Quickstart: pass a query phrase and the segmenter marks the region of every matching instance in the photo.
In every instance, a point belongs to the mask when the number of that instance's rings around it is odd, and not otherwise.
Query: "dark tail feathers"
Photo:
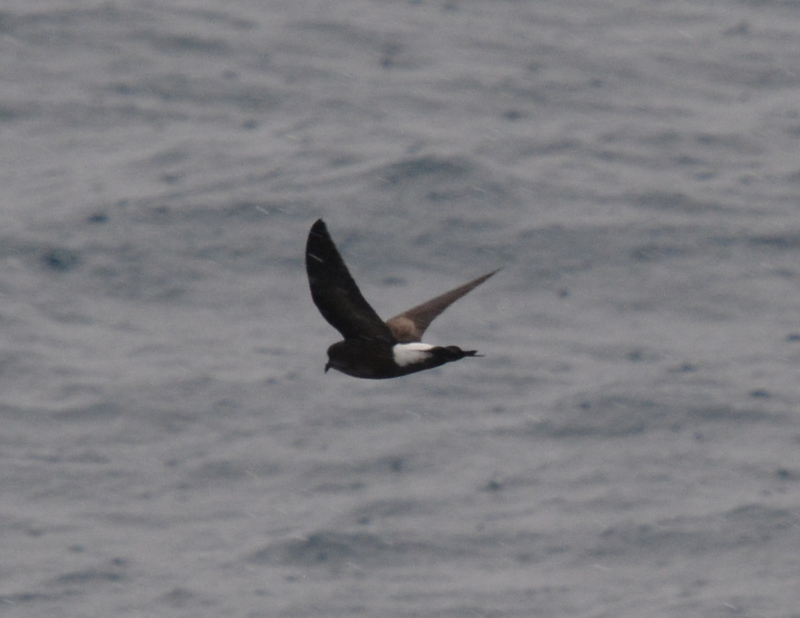
[[[431,353],[434,357],[443,362],[451,362],[459,360],[466,357],[480,357],[476,350],[463,350],[456,346],[444,346],[442,347],[436,347],[431,350]]]

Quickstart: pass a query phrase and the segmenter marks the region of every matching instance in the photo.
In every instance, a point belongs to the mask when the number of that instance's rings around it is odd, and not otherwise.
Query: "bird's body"
[[[451,304],[492,276],[494,271],[404,312],[384,322],[362,296],[330,236],[324,222],[320,219],[311,227],[306,248],[306,267],[313,301],[325,319],[341,333],[345,339],[330,346],[325,370],[332,368],[354,377],[376,379],[399,377],[479,354],[474,350],[463,350],[456,346],[435,346],[420,342],[422,335],[431,322]]]

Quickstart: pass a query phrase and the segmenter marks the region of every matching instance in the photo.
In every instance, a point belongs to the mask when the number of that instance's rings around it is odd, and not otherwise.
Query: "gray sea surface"
[[[792,0],[335,0],[2,0],[0,15],[0,617],[88,617],[673,618],[799,618],[800,606],[800,2]],[[426,333],[426,342],[479,349],[485,356],[391,381],[366,381],[323,370],[327,346],[340,338],[311,303],[302,256],[308,228],[323,216],[366,297],[385,318],[495,268],[504,270],[449,309]]]

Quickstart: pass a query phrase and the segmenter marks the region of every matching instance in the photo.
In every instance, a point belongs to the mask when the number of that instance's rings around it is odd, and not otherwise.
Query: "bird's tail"
[[[459,360],[466,357],[481,357],[482,355],[475,350],[463,350],[456,346],[444,346],[433,348],[430,352],[433,356],[444,362],[451,362]]]

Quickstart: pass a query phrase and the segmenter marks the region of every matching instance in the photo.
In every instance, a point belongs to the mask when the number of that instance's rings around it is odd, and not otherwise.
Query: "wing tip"
[[[503,270],[504,266],[501,266],[492,271],[491,271],[483,276],[484,280],[488,279],[499,272],[499,271]]]
[[[315,221],[311,227],[310,234],[322,234],[327,233],[327,227],[323,219],[320,218]]]

